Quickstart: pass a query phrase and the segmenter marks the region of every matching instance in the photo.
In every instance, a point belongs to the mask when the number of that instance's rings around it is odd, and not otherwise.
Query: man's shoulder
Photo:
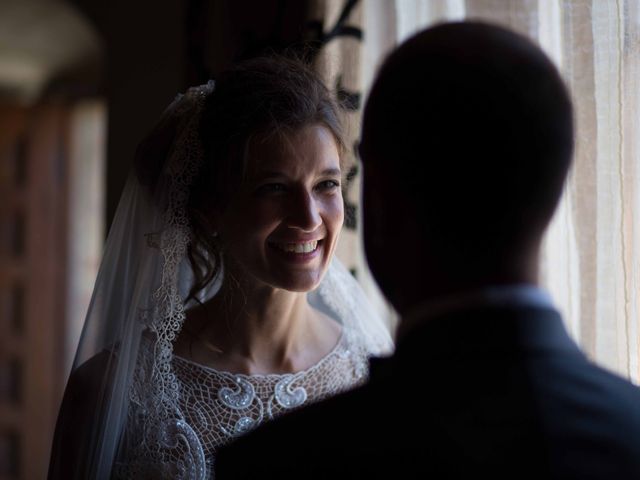
[[[285,415],[261,426],[248,434],[221,448],[216,457],[216,476],[220,478],[255,478],[252,476],[261,470],[287,472],[286,464],[290,461],[296,463],[296,468],[309,468],[307,473],[297,471],[301,478],[312,478],[316,462],[325,462],[321,459],[328,451],[341,452],[348,451],[354,441],[353,437],[364,434],[363,427],[372,416],[372,404],[371,400],[374,395],[369,384],[367,384]],[[302,459],[306,460],[306,466],[299,463]],[[250,464],[246,463],[248,457],[252,458]]]
[[[629,435],[633,433],[638,440],[637,444],[640,448],[640,388],[619,374],[594,363],[586,358],[572,357],[557,355],[530,361],[529,373],[541,403],[557,411],[561,418],[585,416],[591,426],[609,423],[615,431],[620,427],[619,432]],[[533,363],[539,365],[532,368]]]

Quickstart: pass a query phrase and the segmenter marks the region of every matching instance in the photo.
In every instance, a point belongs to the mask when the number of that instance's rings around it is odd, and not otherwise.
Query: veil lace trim
[[[160,233],[160,249],[163,260],[161,284],[153,294],[155,310],[151,316],[142,316],[150,332],[155,335],[148,348],[140,348],[140,358],[150,357],[149,373],[135,377],[131,392],[131,400],[143,405],[140,429],[144,435],[137,456],[164,468],[174,466],[174,478],[203,479],[206,471],[203,461],[202,448],[195,433],[184,419],[179,404],[180,387],[172,368],[173,343],[181,329],[185,319],[184,301],[179,288],[180,265],[185,257],[191,237],[186,210],[189,189],[200,167],[202,160],[202,147],[198,138],[198,126],[204,101],[214,88],[215,84],[211,81],[205,85],[192,88],[184,95],[177,98],[169,109],[179,118],[178,134],[167,164],[166,177],[169,181],[167,204],[163,223],[165,227]]]

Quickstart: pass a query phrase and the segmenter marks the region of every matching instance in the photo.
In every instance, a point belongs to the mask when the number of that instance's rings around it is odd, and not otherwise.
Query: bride
[[[171,104],[152,133],[139,145],[134,170],[122,196],[109,237],[81,340],[56,426],[49,478],[128,478],[211,479],[216,449],[264,421],[358,385],[366,379],[369,356],[389,353],[391,338],[353,278],[333,256],[344,218],[340,176],[345,145],[336,107],[325,87],[309,68],[291,59],[271,57],[247,61],[222,74],[216,82],[191,89]]]

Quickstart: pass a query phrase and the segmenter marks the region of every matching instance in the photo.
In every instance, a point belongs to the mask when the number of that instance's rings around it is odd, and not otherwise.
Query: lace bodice
[[[244,375],[218,371],[177,356],[173,357],[172,365],[179,387],[179,400],[183,418],[176,420],[172,430],[166,432],[168,437],[182,435],[189,463],[177,458],[175,464],[160,467],[153,459],[138,458],[135,447],[140,437],[137,426],[145,423],[136,421],[143,412],[130,416],[126,443],[132,450],[125,455],[127,461],[118,465],[116,478],[155,478],[188,479],[213,478],[213,465],[216,451],[221,445],[269,420],[289,411],[331,396],[356,386],[365,380],[368,372],[368,359],[366,350],[351,340],[350,335],[343,333],[339,341],[330,353],[309,369],[292,374]]]

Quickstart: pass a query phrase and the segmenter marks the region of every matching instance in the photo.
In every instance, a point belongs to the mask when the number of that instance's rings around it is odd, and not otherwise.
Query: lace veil
[[[194,278],[186,256],[191,234],[186,211],[190,184],[198,172],[203,156],[198,138],[200,113],[205,99],[214,89],[214,83],[210,82],[178,96],[163,114],[160,125],[173,124],[175,129],[167,159],[155,189],[142,185],[136,174],[131,174],[123,193],[110,231],[67,390],[73,389],[74,377],[88,378],[80,388],[92,388],[90,418],[86,420],[87,431],[80,437],[82,458],[72,478],[110,478],[121,454],[119,450],[133,398],[145,407],[137,421],[144,434],[142,449],[149,460],[160,464],[169,457],[177,463],[182,474],[174,478],[201,478],[202,466],[192,463],[196,457],[190,450],[192,432],[178,407],[179,386],[172,369],[172,343],[181,329],[185,316],[185,301]],[[373,355],[386,354],[392,346],[387,328],[372,309],[358,284],[335,258],[318,289],[308,295],[309,301],[341,322],[346,333]],[[222,280],[218,278],[200,294],[203,300],[215,294]],[[65,445],[54,445],[51,474],[56,479],[56,463]],[[61,414],[57,428],[64,430],[67,419]]]

